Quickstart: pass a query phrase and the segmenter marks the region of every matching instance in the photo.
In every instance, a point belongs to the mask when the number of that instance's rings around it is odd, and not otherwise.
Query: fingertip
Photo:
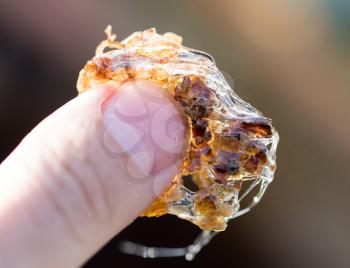
[[[19,202],[22,210],[16,212],[4,209],[0,211],[3,219],[21,219],[8,224],[3,221],[0,232],[6,239],[0,240],[0,248],[11,246],[10,250],[16,250],[23,258],[18,261],[32,267],[46,266],[49,262],[51,267],[78,266],[105,243],[139,216],[164,189],[169,185],[181,166],[181,161],[186,145],[186,127],[177,106],[165,90],[155,83],[149,81],[133,80],[120,85],[113,82],[102,84],[81,94],[48,117],[27,136],[25,143],[21,143],[12,155],[8,157],[7,164],[1,166],[5,179],[1,178],[0,188],[7,184],[8,194],[0,197],[2,206],[8,208]],[[40,223],[40,229],[27,212],[30,206]],[[70,230],[84,241],[84,246],[74,239]],[[43,256],[40,252],[55,252],[55,261],[48,255]],[[6,257],[6,261],[17,263],[12,255]],[[33,250],[30,254],[27,249],[33,245]],[[47,225],[46,219],[55,224]],[[21,187],[26,190],[22,192],[17,191]],[[20,222],[31,222],[24,226]],[[35,239],[40,236],[46,239]]]

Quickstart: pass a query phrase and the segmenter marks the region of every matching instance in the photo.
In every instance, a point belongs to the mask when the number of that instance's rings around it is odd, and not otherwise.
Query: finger
[[[15,150],[0,166],[0,267],[75,267],[79,266],[116,234],[133,221],[170,182],[179,168],[179,161],[184,148],[185,134],[184,123],[173,102],[157,85],[146,81],[135,81],[125,83],[117,88],[116,84],[110,83],[88,91],[69,102],[40,123],[21,143]]]

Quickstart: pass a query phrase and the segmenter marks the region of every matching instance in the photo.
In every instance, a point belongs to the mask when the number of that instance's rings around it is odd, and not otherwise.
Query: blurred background
[[[278,150],[278,167],[275,179],[261,203],[250,213],[231,222],[227,231],[218,235],[191,263],[181,258],[147,260],[118,253],[117,242],[125,238],[143,242],[150,245],[186,245],[199,233],[199,229],[189,223],[168,216],[157,219],[139,219],[109,243],[83,267],[177,267],[181,266],[208,267],[319,267],[350,267],[350,174],[349,170],[350,148],[350,1],[335,0],[285,1],[269,0],[166,1],[66,0],[57,1],[41,0],[0,0],[0,160],[4,159],[30,130],[45,117],[76,95],[75,84],[79,71],[94,54],[95,46],[104,38],[103,29],[110,23],[119,40],[138,30],[142,30],[155,26],[160,33],[171,31],[183,36],[185,45],[206,51],[213,55],[219,68],[234,78],[236,93],[273,119],[274,125],[280,134],[281,140]]]

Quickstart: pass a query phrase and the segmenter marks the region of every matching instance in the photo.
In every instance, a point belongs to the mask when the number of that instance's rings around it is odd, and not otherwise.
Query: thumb
[[[172,180],[178,170],[184,148],[185,127],[182,119],[171,99],[164,94],[161,88],[149,81],[134,81],[125,83],[118,87],[113,83],[107,83],[96,89],[91,89],[72,100],[48,117],[35,128],[0,166],[0,267],[77,267],[83,263],[117,233],[133,221]]]

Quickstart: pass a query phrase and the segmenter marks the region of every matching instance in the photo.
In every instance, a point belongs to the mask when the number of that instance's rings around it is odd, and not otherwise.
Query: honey
[[[96,56],[87,63],[80,73],[77,86],[80,93],[99,84],[112,80],[119,84],[129,79],[142,79],[154,81],[172,96],[178,105],[179,111],[186,117],[188,124],[188,145],[183,157],[182,167],[173,179],[171,185],[141,215],[151,217],[172,214],[196,224],[203,230],[224,231],[229,220],[241,214],[240,201],[248,196],[253,187],[260,187],[251,204],[256,204],[273,178],[275,169],[276,149],[278,141],[278,134],[271,124],[271,120],[265,117],[256,109],[238,97],[230,87],[217,67],[211,56],[203,52],[183,46],[181,37],[171,33],[160,35],[153,29],[135,33],[121,42],[115,41],[116,36],[111,34],[111,28],[106,28],[107,39],[100,44],[96,50]],[[187,175],[198,188],[196,191],[185,188],[184,179]],[[107,48],[113,49],[107,52],[103,52]]]

